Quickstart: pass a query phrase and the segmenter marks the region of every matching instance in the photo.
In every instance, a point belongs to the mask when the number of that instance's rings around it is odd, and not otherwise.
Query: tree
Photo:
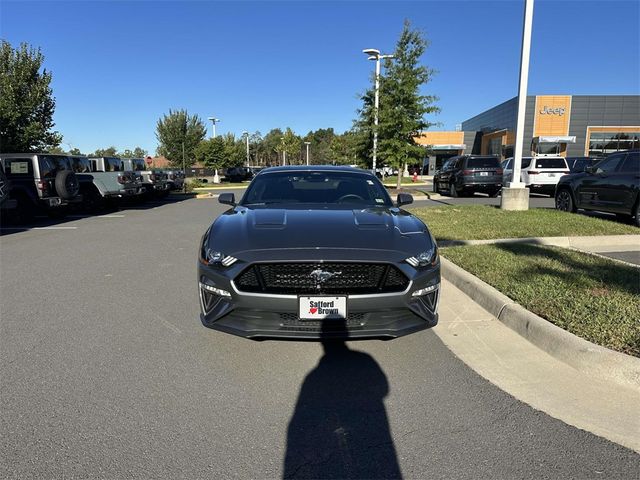
[[[278,145],[277,143],[276,151],[284,154],[283,159],[283,165],[284,163],[284,156],[288,156],[288,164],[300,163],[302,140],[293,132],[291,128],[287,128],[285,132],[282,136]]]
[[[330,146],[332,163],[340,165],[346,165],[359,164],[356,153],[356,147],[357,135],[352,131],[348,131],[340,135],[336,135],[332,140]]]
[[[218,137],[201,141],[194,151],[194,154],[196,161],[201,162],[208,168],[216,170],[216,175],[218,170],[229,165],[228,159],[226,155],[225,141],[223,137]]]
[[[45,69],[40,71],[44,61],[44,57],[40,50],[29,47],[26,43],[22,43],[19,48],[14,50],[8,41],[2,40],[0,47],[0,152],[23,152],[46,151],[61,144],[62,136],[57,132],[52,130],[54,126],[53,118],[55,102],[50,86],[52,75]]]
[[[83,156],[83,153],[76,147],[73,148],[69,150],[69,154],[74,155]]]
[[[415,137],[435,124],[425,120],[425,115],[440,112],[435,103],[438,97],[421,94],[421,88],[428,83],[435,71],[419,63],[428,45],[423,33],[412,29],[409,21],[405,19],[404,26],[394,52],[394,60],[385,59],[385,75],[381,75],[380,80],[379,100],[378,155],[386,164],[396,167],[401,173],[408,162],[420,163],[426,154],[424,148],[415,142]],[[374,91],[373,87],[360,96],[364,106],[358,110],[359,117],[354,123],[354,128],[357,132],[356,149],[360,155],[364,154],[366,158],[372,158],[372,145],[374,122]],[[397,187],[401,186],[401,175],[399,175]]]
[[[169,113],[158,120],[156,128],[156,137],[159,143],[157,153],[165,157],[175,166],[182,166],[184,151],[184,156],[188,167],[194,163],[195,150],[206,135],[206,128],[204,122],[196,115],[189,115],[186,110],[173,111],[169,109]]]
[[[276,128],[268,132],[263,138],[260,150],[265,159],[265,164],[271,166],[280,165],[279,156],[279,148],[283,134],[282,129]]]
[[[245,164],[246,160],[246,149],[244,141],[242,139],[236,140],[234,133],[227,133],[221,137],[224,145],[224,155],[229,166],[241,166]]]
[[[89,156],[96,157],[114,157],[119,155],[115,146],[111,146],[105,149],[97,149]]]
[[[439,112],[439,108],[433,104],[438,99],[434,96],[420,94],[420,89],[430,81],[433,71],[419,62],[428,45],[423,33],[412,29],[409,21],[405,20],[403,30],[396,46],[393,60],[387,60],[386,75],[381,81],[381,89],[384,93],[384,101],[381,106],[379,120],[379,149],[382,157],[388,162],[397,167],[399,171],[397,188],[400,189],[402,173],[408,163],[421,163],[425,155],[425,148],[416,143],[415,137],[435,124],[425,120],[425,115]]]
[[[47,149],[47,153],[59,155],[63,154],[67,154],[66,153],[60,146],[54,146]]]

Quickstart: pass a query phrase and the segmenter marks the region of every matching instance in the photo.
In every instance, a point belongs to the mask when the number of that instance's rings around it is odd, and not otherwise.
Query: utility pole
[[[525,9],[524,14],[521,53],[519,86],[518,95],[518,108],[516,132],[515,147],[513,162],[512,177],[508,187],[503,186],[501,198],[501,208],[507,210],[528,210],[529,206],[529,191],[521,181],[521,169],[523,145],[525,115],[528,81],[529,62],[531,41],[534,0],[525,0]]]
[[[249,167],[250,161],[249,141],[249,132],[247,131],[243,131],[243,136],[245,136],[246,140],[246,167]]]

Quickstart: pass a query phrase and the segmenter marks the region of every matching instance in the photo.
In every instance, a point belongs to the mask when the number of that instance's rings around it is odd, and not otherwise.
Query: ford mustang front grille
[[[410,283],[408,279],[395,265],[378,263],[274,263],[254,264],[245,269],[234,281],[238,291],[274,294],[369,294],[399,292],[404,291]]]

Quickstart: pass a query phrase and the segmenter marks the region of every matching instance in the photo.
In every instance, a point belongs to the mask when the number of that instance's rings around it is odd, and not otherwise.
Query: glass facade
[[[611,153],[622,150],[635,149],[640,148],[640,132],[591,132],[589,139],[589,156],[605,155]]]

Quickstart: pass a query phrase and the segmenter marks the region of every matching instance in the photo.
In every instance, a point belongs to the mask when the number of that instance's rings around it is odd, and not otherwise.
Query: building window
[[[640,132],[591,132],[589,139],[589,156],[606,155],[617,151],[624,150],[635,149],[640,148]]]

